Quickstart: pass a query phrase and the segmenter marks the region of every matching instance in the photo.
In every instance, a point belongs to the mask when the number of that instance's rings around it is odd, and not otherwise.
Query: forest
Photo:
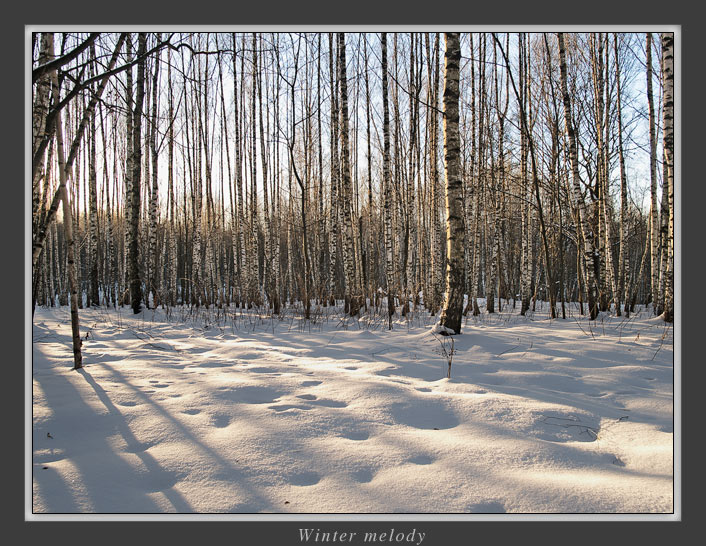
[[[327,322],[375,324],[381,340],[415,324],[431,325],[451,379],[452,359],[474,349],[462,335],[501,316],[563,322],[593,336],[607,324],[648,324],[660,330],[650,350],[654,361],[674,320],[674,34],[670,32],[465,32],[138,32],[31,32],[31,137],[32,313],[36,335],[61,308],[70,312],[73,369],[92,363],[90,349],[98,317],[195,317],[201,312],[241,326],[245,317],[272,325],[297,318],[300,333]],[[274,508],[262,501],[252,509]]]

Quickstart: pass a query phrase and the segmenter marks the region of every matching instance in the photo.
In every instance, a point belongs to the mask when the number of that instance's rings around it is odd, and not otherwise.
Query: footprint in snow
[[[347,407],[349,405],[345,402],[327,399],[320,399],[318,400],[311,400],[312,403],[326,407],[339,408]]]
[[[292,404],[284,404],[278,405],[268,406],[268,409],[271,409],[277,412],[284,412],[288,410],[294,409],[305,410],[309,410],[313,409],[309,406],[307,406]]]
[[[587,395],[593,398],[602,398],[608,395],[606,394],[608,393],[586,393]]]
[[[198,364],[195,366],[202,368],[218,368],[229,367],[233,366],[233,364],[228,362],[205,362],[203,363]]]
[[[341,434],[341,437],[352,440],[356,441],[360,441],[367,440],[370,436],[367,431],[346,431]]]
[[[373,473],[370,469],[359,469],[351,473],[352,478],[356,481],[360,483],[366,483],[371,482],[374,476]]]
[[[281,391],[268,387],[252,385],[251,386],[222,387],[219,396],[238,403],[256,404],[273,403],[282,393]]]
[[[256,353],[250,352],[252,353],[245,353],[238,355],[238,359],[241,360],[256,360],[262,357],[262,353]]]
[[[409,459],[409,462],[414,464],[421,465],[426,465],[430,464],[434,462],[434,460],[432,457],[425,455],[418,455]]]
[[[247,372],[252,373],[259,373],[278,376],[281,375],[275,368],[263,367],[254,367],[246,369]]]
[[[227,427],[230,423],[230,416],[225,414],[215,414],[211,416],[211,421],[214,426],[218,428],[223,428]]]
[[[404,425],[419,429],[434,430],[455,428],[460,423],[458,417],[450,410],[433,398],[421,398],[416,403],[406,402],[397,402],[389,405],[389,409],[394,422]]]
[[[288,480],[292,485],[299,486],[308,486],[313,485],[319,482],[321,478],[318,473],[310,471],[305,471],[288,476]]]

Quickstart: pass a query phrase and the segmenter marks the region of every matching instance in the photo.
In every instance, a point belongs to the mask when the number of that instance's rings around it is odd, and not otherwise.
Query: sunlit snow
[[[460,336],[446,337],[434,333],[434,317],[419,313],[397,319],[391,332],[384,312],[354,320],[331,308],[315,309],[314,321],[306,322],[289,309],[280,319],[232,310],[198,309],[147,310],[136,316],[128,310],[80,310],[85,368],[72,371],[71,332],[68,308],[37,308],[33,321],[32,368],[32,512],[37,513],[437,513],[669,513],[674,510],[673,328],[643,308],[629,319],[605,314],[592,324],[572,304],[569,319],[548,320],[546,308],[522,317],[508,305],[499,313],[468,317]],[[449,354],[452,358],[451,379],[446,378]]]

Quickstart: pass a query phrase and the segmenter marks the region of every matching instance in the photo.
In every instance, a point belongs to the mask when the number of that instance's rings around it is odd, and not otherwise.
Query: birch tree
[[[151,163],[151,173],[152,179],[151,184],[149,216],[149,248],[148,257],[149,271],[147,293],[147,302],[149,305],[149,293],[153,292],[156,308],[160,285],[160,278],[158,272],[159,257],[157,251],[158,207],[159,199],[157,129],[159,84],[159,69],[160,61],[158,51],[155,56],[152,83],[152,98],[149,140]],[[160,39],[159,32],[156,40]]]
[[[140,220],[140,211],[141,203],[140,199],[142,152],[142,143],[141,136],[143,103],[145,92],[145,62],[144,55],[146,48],[146,33],[139,33],[137,57],[142,59],[138,62],[134,110],[132,112],[132,146],[130,151],[131,157],[131,165],[130,184],[128,189],[130,198],[129,205],[130,214],[128,225],[128,235],[126,259],[130,298],[130,303],[134,314],[139,313],[141,309],[142,291],[139,267],[139,247],[138,243]]]
[[[90,267],[89,290],[87,296],[87,305],[99,306],[98,265],[99,258],[98,253],[98,210],[97,187],[96,158],[96,142],[97,138],[95,109],[90,114],[89,128],[88,173],[89,199],[89,213],[90,231],[89,238],[88,255],[90,262]],[[91,73],[94,69],[95,57],[95,49],[91,43]]]
[[[663,105],[663,126],[664,182],[663,192],[667,193],[667,200],[668,228],[666,242],[667,248],[666,263],[666,281],[663,317],[666,322],[674,322],[674,297],[673,293],[674,281],[674,187],[675,180],[674,173],[674,33],[661,33],[662,55]]]
[[[438,168],[438,102],[439,72],[438,61],[440,38],[439,33],[435,33],[433,51],[430,46],[428,32],[425,36],[426,41],[428,82],[429,93],[427,98],[429,105],[427,114],[429,131],[429,142],[428,149],[430,170],[431,200],[431,241],[430,248],[431,292],[428,304],[432,314],[436,314],[440,310],[443,275],[443,250],[440,219],[441,197]]]
[[[78,284],[75,266],[75,245],[73,227],[73,218],[71,204],[69,200],[68,181],[64,150],[62,117],[61,112],[57,112],[55,132],[56,140],[59,176],[60,180],[59,191],[62,204],[63,222],[67,256],[67,273],[70,296],[70,307],[74,369],[82,369],[82,360],[80,328],[78,309]],[[54,104],[58,104],[60,96],[58,76],[55,69],[52,73],[52,89]],[[50,36],[48,44],[48,55],[53,58],[53,36]]]
[[[464,256],[463,202],[459,155],[460,151],[459,126],[459,71],[461,54],[459,33],[445,33],[445,74],[443,99],[444,109],[444,155],[446,175],[445,187],[446,215],[446,255],[447,259],[446,278],[446,295],[440,319],[440,325],[452,333],[460,335],[463,306],[463,278]]]
[[[598,317],[597,268],[597,256],[594,250],[594,239],[592,231],[587,224],[588,216],[585,203],[581,189],[581,182],[579,173],[576,137],[571,116],[571,100],[568,92],[564,37],[563,33],[558,33],[560,64],[561,88],[564,106],[565,128],[569,141],[574,203],[578,210],[577,220],[578,224],[577,231],[583,238],[584,252],[586,263],[589,316],[592,321]]]
[[[658,221],[659,211],[657,197],[657,151],[656,122],[654,106],[653,93],[652,34],[646,33],[646,64],[647,86],[647,96],[649,116],[649,138],[650,160],[650,194],[651,198],[650,219],[650,261],[651,283],[651,297],[654,312],[656,313],[659,299],[659,228]]]
[[[340,226],[338,221],[339,201],[338,193],[339,181],[339,157],[338,116],[338,88],[334,68],[334,38],[332,33],[329,33],[329,69],[330,91],[330,127],[331,131],[330,146],[330,198],[329,221],[329,260],[328,291],[331,303],[335,304],[337,265],[338,233]]]
[[[395,311],[394,294],[393,290],[394,284],[394,260],[392,230],[392,182],[390,178],[390,140],[389,117],[388,90],[387,36],[386,32],[381,34],[382,65],[381,67],[382,83],[383,121],[383,180],[384,208],[383,206],[384,222],[385,267],[387,290],[388,320],[388,327],[391,331]]]
[[[628,239],[628,205],[627,180],[623,139],[622,103],[621,68],[617,34],[614,34],[614,51],[616,83],[616,98],[618,133],[618,150],[620,174],[620,218],[619,249],[618,278],[618,290],[616,307],[618,312],[623,302],[626,316],[630,314],[627,295],[629,291],[627,273],[630,267],[627,239]]]
[[[340,98],[340,109],[341,159],[343,219],[346,253],[345,257],[346,281],[346,297],[348,301],[350,316],[356,316],[361,306],[360,297],[360,284],[357,272],[353,234],[354,217],[352,207],[352,190],[350,158],[349,137],[348,102],[345,33],[338,33],[338,40]]]

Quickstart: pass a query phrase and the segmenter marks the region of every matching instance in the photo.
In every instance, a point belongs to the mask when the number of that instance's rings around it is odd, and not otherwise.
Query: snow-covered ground
[[[644,310],[628,319],[605,315],[592,324],[572,306],[570,319],[551,320],[540,310],[524,318],[515,309],[468,319],[461,336],[443,337],[433,334],[433,318],[419,313],[387,330],[385,315],[353,320],[330,308],[319,311],[311,323],[288,311],[281,320],[233,311],[174,309],[133,315],[129,309],[80,311],[85,369],[72,371],[69,308],[37,309],[33,320],[32,405],[32,511],[36,513],[231,513],[496,514],[671,513],[674,509],[674,373],[673,328]],[[446,376],[452,350],[451,380]]]

